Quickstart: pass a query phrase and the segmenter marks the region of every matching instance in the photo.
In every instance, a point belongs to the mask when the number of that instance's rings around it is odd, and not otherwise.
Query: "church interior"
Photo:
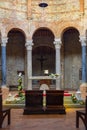
[[[76,113],[77,108],[82,110],[85,105],[85,103],[87,92],[87,31],[87,0],[41,0],[0,0],[0,45],[0,86],[2,98],[3,103],[6,108],[10,106],[11,110],[11,118],[12,123],[8,126],[6,126],[6,119],[4,123],[3,121],[2,129],[6,127],[6,129],[7,130],[13,129],[18,130],[22,129],[23,126],[25,130],[29,129],[34,130],[40,129],[45,130],[51,129],[70,130],[77,129],[75,125]],[[42,110],[43,109],[46,113],[42,115],[27,115],[22,113],[24,108],[24,113],[28,113],[26,109],[28,103],[32,101],[31,105],[37,98],[37,104],[42,103],[42,108],[37,110],[43,113]],[[62,111],[64,115],[60,115],[59,113],[53,105],[51,110],[46,106],[49,101],[48,100],[53,100],[52,105],[59,102],[56,101],[57,97],[59,101],[61,99],[60,104],[56,104],[62,106],[60,111]],[[13,101],[13,95],[17,96],[21,95],[21,99],[25,98],[28,102],[23,100],[23,105],[17,106],[19,104],[9,104],[9,102]],[[33,92],[37,93],[40,99],[34,95],[31,100],[30,99]],[[47,99],[47,93],[49,96],[49,90],[53,94]],[[81,123],[80,130],[85,128],[82,122]],[[29,90],[30,96],[26,96]],[[4,101],[8,102],[8,105],[4,104]],[[29,112],[33,114],[30,107]],[[73,106],[70,101],[71,99],[74,103],[73,102]],[[58,92],[60,96],[58,98],[57,96]],[[15,102],[18,102],[18,100],[15,99]],[[52,115],[52,112],[57,114]],[[68,103],[70,105],[65,105]],[[37,111],[36,109],[32,111]]]
[[[82,60],[82,56],[86,54],[82,54],[82,49],[84,45],[85,47],[86,41],[86,16],[87,12],[86,7],[86,3],[81,0],[78,0],[75,4],[75,0],[69,1],[68,4],[66,0],[62,1],[61,2],[57,0],[55,1],[52,0],[48,1],[44,1],[47,3],[47,7],[41,7],[39,4],[43,1],[37,0],[20,0],[8,1],[4,2],[6,1],[0,1],[0,10],[1,14],[0,16],[1,44],[1,49],[3,52],[1,51],[1,77],[0,75],[1,82],[1,86],[6,86],[10,88],[13,86],[15,89],[17,85],[17,76],[19,72],[23,72],[23,84],[24,88],[33,89],[39,89],[40,85],[37,78],[33,80],[33,76],[45,76],[44,71],[48,69],[48,75],[52,74],[51,73],[60,75],[60,80],[58,84],[59,87],[57,87],[55,81],[51,81],[50,88],[55,89],[74,90],[78,90],[80,85],[82,82],[86,82],[86,72],[82,72],[85,71],[85,64],[83,68],[83,62],[87,62]],[[29,81],[30,77],[32,77],[32,81]],[[2,47],[6,47],[5,50]],[[5,53],[2,57],[2,53]],[[73,6],[68,6],[71,5]]]

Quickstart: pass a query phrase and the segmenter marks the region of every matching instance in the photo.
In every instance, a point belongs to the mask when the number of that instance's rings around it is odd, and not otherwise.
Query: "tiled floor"
[[[80,121],[80,128],[77,129],[75,126],[76,110],[77,109],[72,108],[74,109],[68,109],[67,107],[66,112],[67,112],[66,115],[57,115],[59,114],[55,115],[57,114],[53,115],[23,115],[23,109],[12,109],[11,112],[11,125],[9,126],[7,125],[7,121],[6,119],[4,120],[2,129],[0,129],[1,130],[85,130],[85,128],[81,120]]]

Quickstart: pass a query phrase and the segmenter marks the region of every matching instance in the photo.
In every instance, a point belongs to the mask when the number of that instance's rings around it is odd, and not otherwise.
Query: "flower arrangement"
[[[5,103],[8,104],[24,104],[25,102],[25,91],[23,90],[22,81],[22,73],[19,73],[18,78],[18,92],[17,93],[13,95],[10,93],[9,92],[8,98],[7,98]]]
[[[71,98],[73,102],[73,103],[77,103],[77,99],[74,93],[73,95],[72,93]]]
[[[22,73],[19,73],[18,78],[18,84],[19,82],[18,87],[18,95],[19,97],[23,97],[25,95],[22,84]]]
[[[78,100],[75,95],[76,94],[72,94],[71,97],[73,103],[79,103],[80,105],[84,105],[85,104],[83,100]]]
[[[51,73],[49,76],[53,78],[56,78],[61,75],[58,74],[55,74]]]
[[[18,91],[22,90],[23,86],[22,88],[22,73],[19,73],[18,78]]]

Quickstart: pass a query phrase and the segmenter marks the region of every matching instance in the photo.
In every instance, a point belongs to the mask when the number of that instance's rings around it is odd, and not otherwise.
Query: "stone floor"
[[[9,127],[7,124],[7,120],[5,119],[3,123],[2,129],[0,129],[1,130],[85,130],[85,128],[81,120],[80,121],[80,128],[77,129],[75,126],[76,112],[76,111],[78,108],[73,109],[75,108],[70,109],[72,108],[67,108],[66,111],[66,115],[61,115],[57,114],[51,115],[23,115],[23,109],[11,109],[11,124]],[[81,107],[80,109],[82,109]]]

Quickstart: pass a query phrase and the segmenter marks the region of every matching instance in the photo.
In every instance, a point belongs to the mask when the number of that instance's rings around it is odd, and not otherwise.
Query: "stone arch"
[[[15,29],[21,32],[21,34],[22,32],[25,37],[25,40],[27,38],[29,34],[28,33],[27,28],[25,28],[23,23],[17,22],[18,23],[13,23],[9,21],[8,20],[9,23],[7,27],[5,29],[5,35],[7,36],[10,30]],[[4,25],[3,24],[3,26],[4,26]]]
[[[49,34],[52,39],[52,44],[54,40],[54,38],[55,38],[53,33],[49,28],[45,27],[41,27],[37,29],[36,29],[33,34],[32,39],[33,39],[33,43],[34,43],[34,39],[35,35],[38,35],[37,32],[42,33],[40,31],[42,30],[46,32],[48,36]],[[45,44],[45,46],[49,45],[50,44]],[[41,36],[43,34],[38,34]],[[53,45],[54,47],[54,44]],[[38,45],[37,44],[37,46],[38,46]]]
[[[64,60],[63,65],[64,74],[62,75],[64,75],[63,80],[64,78],[64,86],[66,89],[70,89],[73,90],[71,89],[77,90],[79,88],[80,80],[81,80],[79,76],[80,76],[79,74],[81,67],[81,45],[79,41],[79,35],[80,35],[78,30],[74,27],[67,27],[69,28],[65,28],[62,33],[61,37],[62,39],[62,44],[63,42],[62,47],[62,56]]]
[[[61,23],[57,26],[59,27],[56,34],[57,36],[55,37],[60,37],[61,38],[64,31],[69,28],[74,28],[79,31],[80,36],[81,35],[86,33],[83,31],[81,30],[83,30],[83,26],[78,26],[80,25],[75,23],[69,22],[66,23]]]
[[[79,30],[75,27],[71,26],[70,26],[66,28],[64,28],[64,29],[61,33],[61,41],[63,37],[63,34],[68,30],[73,29],[77,31],[80,36]]]
[[[47,29],[52,32],[52,33],[54,36],[55,38],[56,34],[56,30],[54,26],[53,28],[53,24],[52,26],[50,23],[45,26],[40,26],[38,25],[34,26],[34,28],[31,33],[33,34],[31,34],[33,38],[34,33],[39,29],[43,28]]]
[[[33,40],[34,45],[32,51],[32,72],[33,76],[43,76],[45,75],[44,71],[47,70],[48,70],[48,74],[53,73],[55,73],[55,47],[53,43],[54,41],[54,36],[53,32],[49,29],[44,27],[40,27],[42,28],[39,28],[36,30],[35,31],[32,38]]]
[[[14,89],[16,89],[18,82],[17,84],[18,73],[20,73],[20,71],[23,75],[23,87],[25,83],[25,75],[24,77],[25,71],[25,63],[26,63],[25,59],[26,55],[25,46],[25,41],[26,41],[24,32],[21,30],[17,28],[11,28],[13,29],[9,30],[7,37],[8,35],[8,42],[6,48],[7,46],[6,50],[7,48],[7,85],[11,87],[14,86]],[[13,76],[13,80],[14,81],[10,80]]]
[[[16,31],[18,31],[24,35],[24,36],[26,40],[26,34],[25,33],[22,29],[18,28],[10,28],[7,33],[7,36],[9,32],[13,30]]]
[[[32,39],[34,35],[38,30],[43,29],[45,29],[51,32],[51,33],[54,37],[54,33],[53,30],[49,29],[51,28],[45,27],[40,27],[36,29],[35,29],[32,36]]]

